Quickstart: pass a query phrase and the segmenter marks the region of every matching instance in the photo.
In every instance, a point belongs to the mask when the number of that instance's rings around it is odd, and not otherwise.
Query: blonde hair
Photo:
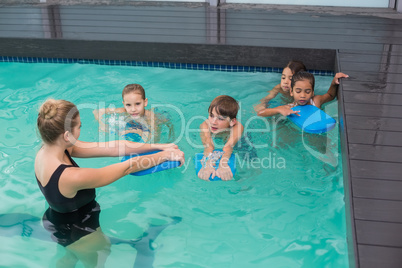
[[[79,124],[78,120],[76,120],[79,114],[77,107],[72,103],[68,101],[64,100],[59,100],[49,99],[43,103],[39,109],[37,121],[37,126],[42,139],[46,143],[51,144],[55,142],[60,135],[67,131],[71,132],[73,128]]]

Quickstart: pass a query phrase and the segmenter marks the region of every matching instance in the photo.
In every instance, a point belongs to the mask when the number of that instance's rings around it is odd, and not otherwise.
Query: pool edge
[[[349,267],[354,268],[359,267],[359,262],[357,246],[356,228],[355,227],[353,202],[352,187],[348,145],[347,128],[345,122],[345,111],[344,102],[343,85],[341,80],[339,87],[338,94],[338,104],[339,126],[339,131],[341,147],[341,151],[344,189],[345,211],[346,229],[347,235],[346,235],[348,250],[349,263]],[[335,72],[342,72],[338,52],[338,50],[336,50]]]

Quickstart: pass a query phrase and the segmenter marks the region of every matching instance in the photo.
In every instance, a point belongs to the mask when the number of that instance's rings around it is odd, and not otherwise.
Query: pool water
[[[173,141],[185,152],[186,164],[182,167],[144,176],[127,176],[112,184],[97,190],[97,200],[101,207],[100,221],[102,230],[107,236],[133,241],[154,226],[166,226],[150,243],[151,258],[147,259],[149,267],[284,267],[348,267],[344,197],[338,126],[328,133],[319,135],[304,133],[290,122],[278,117],[263,119],[256,116],[253,107],[280,79],[280,73],[260,73],[183,70],[159,68],[72,64],[46,64],[0,63],[0,194],[2,198],[0,205],[0,247],[1,265],[8,267],[53,267],[64,254],[64,248],[51,240],[49,234],[43,229],[40,219],[47,208],[47,204],[38,187],[33,170],[35,154],[42,144],[35,128],[39,105],[48,98],[65,99],[75,103],[80,110],[82,126],[80,139],[86,141],[103,141],[120,137],[116,134],[101,133],[91,111],[100,107],[122,107],[121,92],[126,84],[139,83],[145,88],[148,100],[148,108],[152,107],[173,122],[175,133]],[[206,182],[197,178],[194,169],[194,155],[203,151],[198,130],[199,124],[208,117],[208,107],[213,98],[224,93],[240,101],[241,109],[237,117],[245,127],[244,139],[238,152],[237,171],[234,180],[225,182]],[[110,254],[104,263],[105,267],[133,267],[138,252],[131,246],[123,243],[112,245]],[[74,159],[82,167],[96,168],[121,161],[116,158]],[[328,76],[316,76],[316,94],[325,93],[333,77]],[[323,107],[326,112],[337,119],[337,105],[335,100]],[[167,135],[163,135],[160,142],[169,142]],[[274,101],[281,102],[278,96]]]

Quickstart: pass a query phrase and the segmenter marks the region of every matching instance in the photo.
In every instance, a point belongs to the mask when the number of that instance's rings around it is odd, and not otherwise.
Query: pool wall
[[[19,57],[53,58],[78,59],[118,60],[125,61],[162,62],[184,63],[226,65],[230,65],[283,68],[290,60],[298,60],[309,63],[308,69],[321,70],[334,70],[336,54],[335,50],[327,49],[310,49],[267,47],[227,45],[211,45],[168,43],[126,42],[92,41],[74,40],[41,39],[0,38],[0,56]]]
[[[349,152],[348,145],[347,128],[345,122],[345,113],[344,100],[343,85],[344,84],[340,83],[337,96],[338,100],[339,128],[340,141],[341,145],[342,159],[343,179],[344,191],[345,208],[346,226],[347,235],[346,237],[348,246],[349,260],[349,264],[351,268],[359,267],[358,262],[357,256],[358,256],[356,240],[356,231],[354,222],[353,204],[353,200],[351,180],[351,174],[349,164]],[[336,54],[336,64],[334,70],[337,73],[340,69],[340,65],[338,51]]]

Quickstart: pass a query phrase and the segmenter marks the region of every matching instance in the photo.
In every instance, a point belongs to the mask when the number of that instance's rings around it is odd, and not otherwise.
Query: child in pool
[[[255,105],[254,110],[258,113],[267,107],[267,103],[278,95],[279,92],[282,96],[283,96],[289,101],[291,101],[290,90],[292,76],[300,71],[307,71],[305,65],[300,61],[290,61],[285,67],[282,72],[281,80],[280,84],[276,85],[269,93],[267,96],[261,99],[259,104]]]
[[[214,177],[217,176],[224,180],[229,180],[233,178],[233,175],[229,166],[228,161],[232,153],[234,147],[240,138],[243,132],[243,125],[236,119],[237,113],[239,109],[239,105],[235,99],[226,95],[222,95],[215,98],[211,103],[208,109],[209,115],[208,119],[203,122],[200,126],[201,134],[201,139],[204,146],[204,157],[205,163],[198,173],[198,178],[205,180],[209,180],[210,176]],[[215,170],[214,163],[210,157],[214,149],[214,145],[213,138],[218,138],[225,139],[226,142],[223,148],[223,154],[220,159],[219,167]]]
[[[161,115],[154,113],[154,111],[145,109],[148,104],[148,100],[145,96],[145,90],[140,84],[128,84],[123,90],[122,95],[124,108],[110,108],[95,110],[93,111],[95,118],[99,123],[99,127],[101,130],[106,132],[108,128],[106,124],[102,120],[102,116],[105,114],[122,114],[125,116],[124,120],[126,123],[126,130],[120,131],[119,135],[126,135],[131,133],[138,134],[142,141],[147,142],[154,138],[153,142],[158,142],[161,130],[161,125],[164,124],[169,128],[169,141],[173,136],[173,125],[166,119],[161,117]]]
[[[337,73],[331,83],[329,90],[323,95],[314,95],[314,88],[315,82],[314,75],[310,73],[306,72],[298,72],[297,74],[293,75],[291,85],[290,94],[294,100],[291,104],[284,105],[273,108],[267,108],[259,112],[257,115],[267,117],[279,114],[286,116],[293,114],[299,115],[298,111],[294,111],[290,108],[301,105],[313,105],[321,109],[321,105],[332,100],[336,97],[339,84],[339,79],[348,77],[348,75],[341,73]]]

